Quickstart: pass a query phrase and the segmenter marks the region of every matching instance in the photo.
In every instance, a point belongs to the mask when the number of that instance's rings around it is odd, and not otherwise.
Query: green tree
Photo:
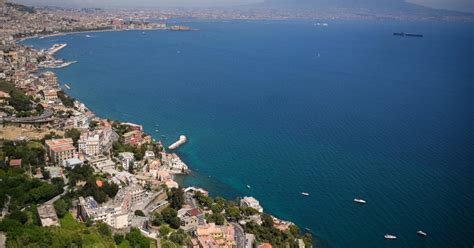
[[[181,208],[184,202],[184,193],[182,189],[180,188],[173,188],[169,191],[168,196],[168,197],[170,201],[170,205],[172,208],[177,210]]]
[[[64,106],[71,108],[74,107],[74,103],[75,99],[69,96],[63,91],[58,91],[57,94]]]
[[[170,227],[175,228],[173,229],[178,229],[180,226],[181,221],[179,217],[172,217],[169,222]]]
[[[171,232],[171,228],[166,225],[162,225],[159,230],[159,232],[161,237],[165,237]]]
[[[169,208],[165,208],[161,213],[162,216],[164,221],[167,223],[171,223],[170,222],[173,217],[177,217],[177,211],[175,209],[168,207]]]
[[[43,170],[42,173],[43,179],[48,180],[50,179],[50,172],[46,170]]]
[[[15,220],[23,224],[24,224],[28,221],[28,217],[27,214],[19,210],[14,210],[9,216],[8,218],[14,220]]]
[[[97,228],[99,232],[102,236],[109,236],[111,235],[111,231],[107,224],[106,224],[102,222],[98,222],[97,224]]]
[[[183,247],[169,240],[162,239],[161,242],[161,247],[164,248],[178,248]]]
[[[225,213],[227,218],[233,221],[235,221],[239,220],[240,216],[240,209],[238,207],[234,206],[230,206],[226,209]]]
[[[103,191],[111,198],[115,197],[119,189],[118,185],[117,185],[114,183],[110,183],[106,182],[102,188]]]
[[[68,211],[68,206],[66,202],[62,199],[59,199],[53,203],[54,207],[59,218],[61,218],[65,216],[65,215]]]
[[[73,141],[74,146],[78,147],[77,146],[77,143],[80,137],[81,133],[78,129],[73,128],[66,130],[64,137],[65,136],[67,138],[71,138]]]
[[[289,228],[290,233],[294,236],[296,237],[297,236],[300,234],[300,229],[295,225],[290,225]]]
[[[207,221],[213,223],[215,223],[217,225],[223,225],[225,223],[225,219],[223,215],[219,213],[214,213],[207,216]]]
[[[118,234],[114,234],[114,236],[113,236],[115,244],[119,245],[120,244],[122,243],[125,238],[124,235]]]
[[[149,242],[147,238],[143,236],[137,228],[131,228],[130,232],[127,235],[126,233],[126,238],[129,242],[131,247],[142,248],[148,248],[149,246]]]
[[[139,210],[135,210],[134,214],[137,216],[141,216],[143,217],[146,215],[142,212],[144,211]]]
[[[154,213],[152,220],[152,224],[155,226],[159,226],[164,223],[162,215],[159,213]]]
[[[263,221],[262,225],[266,227],[273,227],[274,225],[273,218],[269,215],[265,213],[263,214],[262,215],[262,221]]]
[[[171,242],[172,241],[174,243],[181,245],[181,246],[186,244],[187,235],[186,234],[182,229],[179,229],[178,231],[171,234],[169,238]]]
[[[213,202],[212,198],[206,196],[200,192],[199,191],[195,193],[195,198],[202,207],[207,208],[211,207]]]

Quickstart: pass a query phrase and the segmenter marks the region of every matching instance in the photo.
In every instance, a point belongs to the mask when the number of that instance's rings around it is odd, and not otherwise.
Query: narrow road
[[[246,242],[244,229],[237,223],[232,223],[230,224],[234,226],[235,232],[236,248],[245,248]]]
[[[4,204],[4,206],[2,210],[2,215],[0,216],[0,220],[1,220],[8,214],[9,206],[11,198],[7,193],[6,198],[7,196],[7,200]]]

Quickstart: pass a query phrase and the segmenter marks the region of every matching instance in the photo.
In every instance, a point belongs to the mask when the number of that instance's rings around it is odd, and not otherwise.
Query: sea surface
[[[204,187],[214,195],[222,195],[230,199],[240,196],[255,196],[267,212],[312,230],[320,247],[473,247],[474,240],[474,24],[439,22],[352,21],[328,21],[328,27],[314,25],[317,21],[192,21],[183,23],[200,30],[195,32],[145,31],[109,32],[71,35],[27,40],[26,44],[45,49],[55,43],[69,44],[56,57],[79,62],[57,72],[62,83],[68,83],[72,88],[66,91],[87,105],[99,116],[143,124],[148,132],[168,145],[175,141],[181,133],[187,135],[189,142],[179,149],[179,154],[193,171],[192,175],[180,179],[184,184]],[[395,37],[392,32],[423,33],[423,38]],[[382,237],[387,233],[398,235],[398,240],[388,241]],[[353,198],[366,199],[367,205],[356,205]],[[428,232],[428,237],[422,238],[416,235],[417,230]],[[309,192],[310,196],[302,196],[300,192]]]

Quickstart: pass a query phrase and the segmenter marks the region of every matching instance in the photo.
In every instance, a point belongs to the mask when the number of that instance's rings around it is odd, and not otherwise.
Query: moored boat
[[[385,239],[392,240],[396,239],[398,238],[394,235],[389,234],[385,234],[384,237]]]
[[[301,195],[305,196],[309,196],[310,194],[306,192],[302,192]]]
[[[420,230],[416,232],[418,233],[417,234],[424,237],[427,236],[427,233],[424,232]]]
[[[366,204],[366,201],[362,199],[357,198],[356,197],[353,201],[357,203],[364,204]]]

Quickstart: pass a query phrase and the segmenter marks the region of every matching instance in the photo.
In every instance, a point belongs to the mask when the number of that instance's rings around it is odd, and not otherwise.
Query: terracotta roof
[[[0,97],[6,98],[10,98],[10,95],[8,93],[1,91],[0,92]]]
[[[197,208],[194,208],[188,211],[188,213],[192,216],[196,216],[202,214],[202,211],[201,210]]]
[[[258,246],[260,248],[272,248],[272,245],[268,243],[264,243]]]
[[[102,187],[103,186],[103,182],[100,180],[96,180],[96,184],[98,187]]]
[[[22,162],[22,160],[20,159],[14,159],[10,160],[10,164],[9,162],[10,167],[20,167]]]

